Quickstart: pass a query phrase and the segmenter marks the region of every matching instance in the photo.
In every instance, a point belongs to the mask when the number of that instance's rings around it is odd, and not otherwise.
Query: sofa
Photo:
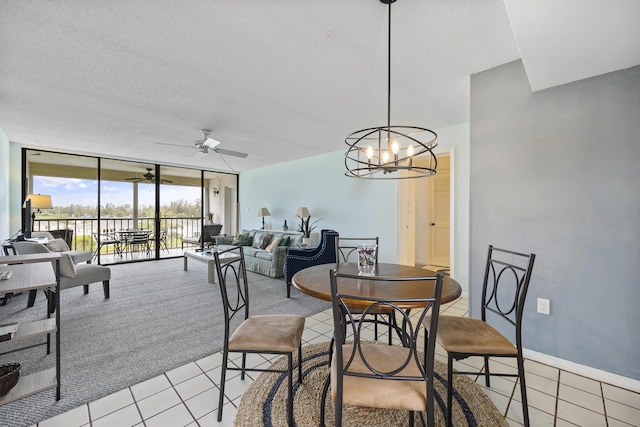
[[[286,254],[289,247],[298,247],[302,238],[302,233],[296,233],[286,232],[271,230],[244,230],[237,236],[220,236],[214,237],[218,249],[222,251],[232,247],[242,245],[245,259],[245,263],[247,270],[274,278],[279,278],[284,276],[284,263]],[[277,244],[273,246],[275,239]]]

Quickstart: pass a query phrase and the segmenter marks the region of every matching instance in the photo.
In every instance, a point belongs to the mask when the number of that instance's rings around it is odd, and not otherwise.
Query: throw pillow
[[[267,252],[272,253],[275,248],[279,246],[280,242],[282,241],[282,237],[274,237],[269,245],[265,248]]]
[[[290,240],[290,236],[286,236],[284,237],[283,237],[279,244],[279,246],[289,246]]]
[[[248,236],[243,235],[239,236],[236,244],[234,245],[239,246],[251,246],[253,242],[253,238],[252,236]]]
[[[62,252],[69,251],[70,249],[67,244],[63,239],[57,238],[58,239],[53,239],[48,241],[46,245],[49,250],[53,252]]]
[[[272,239],[273,235],[265,232],[259,232],[255,234],[252,247],[259,249],[264,249],[268,246]]]
[[[249,233],[247,232],[245,233],[238,234],[236,238],[234,239],[233,240],[231,244],[235,246],[243,246],[247,244],[242,244],[240,243],[242,238],[244,237],[248,237],[249,235]],[[251,244],[250,242],[249,244]]]
[[[71,257],[69,253],[62,252],[60,260],[60,275],[72,278],[76,278],[76,271],[75,266]],[[55,260],[53,262],[54,267],[55,269]]]

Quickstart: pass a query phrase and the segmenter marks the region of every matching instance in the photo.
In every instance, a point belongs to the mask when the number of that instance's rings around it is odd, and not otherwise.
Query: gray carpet
[[[46,391],[0,407],[0,426],[28,426],[107,395],[223,349],[222,307],[218,286],[206,283],[207,272],[205,264],[190,262],[188,272],[183,271],[183,259],[167,260],[112,266],[111,298],[105,301],[101,283],[91,284],[89,295],[83,295],[82,286],[61,292],[61,333],[62,397],[60,401],[55,401],[55,390]],[[291,299],[287,299],[284,279],[273,279],[253,273],[248,273],[252,314],[286,313],[308,316],[329,308],[331,304],[312,298],[293,289]],[[46,316],[46,299],[40,290],[34,307],[26,309],[26,294],[18,296],[8,305],[0,308],[0,324]],[[0,357],[0,364],[17,361],[22,364],[24,374],[55,366],[55,352],[48,356],[44,345]],[[3,344],[2,352],[10,348]],[[21,341],[21,346],[29,342]]]

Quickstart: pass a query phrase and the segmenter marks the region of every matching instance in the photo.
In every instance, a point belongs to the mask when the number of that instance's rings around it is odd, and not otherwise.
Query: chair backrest
[[[516,347],[521,349],[521,323],[525,302],[536,254],[526,254],[498,248],[490,245],[489,249],[483,285],[481,316],[483,321],[487,321],[487,314],[494,314],[500,318],[505,320],[515,328]]]
[[[202,233],[204,240],[204,242],[213,242],[213,237],[218,236],[219,236],[221,230],[223,226],[222,224],[212,224],[208,225],[204,225],[203,228],[203,233]]]
[[[382,288],[387,285],[394,286],[394,282],[408,282],[420,289],[425,288],[425,282],[433,282],[433,294],[415,298],[389,300],[368,295],[347,294],[340,291],[343,281],[356,281],[363,280],[363,276],[339,273],[332,269],[330,275],[334,330],[336,342],[335,351],[335,364],[338,374],[386,379],[427,380],[427,392],[433,394],[433,372],[435,349],[435,339],[439,315],[444,273],[440,272],[435,276],[413,277],[390,277],[374,276],[366,277],[366,282],[379,282],[369,288],[375,287]],[[393,310],[399,326],[395,326],[403,337],[402,344],[407,349],[406,358],[391,369],[384,372],[377,370],[375,360],[366,360],[366,351],[362,351],[362,345],[372,342],[360,336],[379,307]],[[429,340],[422,356],[418,351],[417,346],[422,323],[427,316],[430,316]],[[420,367],[421,377],[406,377],[397,375],[408,365],[414,362]],[[411,315],[401,307],[403,303],[410,303],[424,306],[418,310],[412,310]],[[355,373],[349,371],[353,362],[358,365],[367,367],[369,372],[362,372],[362,368]],[[349,354],[344,354],[342,344],[352,340],[353,345]],[[356,301],[365,302],[367,308],[358,307],[357,312],[351,314]]]
[[[50,253],[51,251],[43,244],[35,242],[23,241],[17,241],[12,244],[17,254],[22,255],[42,253]]]
[[[364,245],[376,245],[375,258],[377,264],[378,260],[379,237],[352,238],[346,237],[336,237],[337,241],[336,246],[337,253],[336,254],[337,262],[350,262],[350,256],[351,257],[353,253],[355,258],[351,260],[353,262],[357,262],[358,253],[357,252],[358,248]]]
[[[230,337],[230,326],[233,318],[244,313],[243,320],[249,317],[249,296],[246,269],[244,258],[244,254],[242,246],[235,246],[223,251],[217,251],[213,253],[222,300],[225,323],[225,347]],[[230,263],[222,263],[220,257],[228,253],[235,254],[240,256],[239,261]]]
[[[339,235],[336,230],[321,230],[321,239],[319,244],[314,250],[301,250],[294,248],[288,248],[284,263],[283,270],[285,277],[285,282],[290,284],[293,276],[299,271],[305,268],[315,265],[333,263],[337,263],[336,239]]]

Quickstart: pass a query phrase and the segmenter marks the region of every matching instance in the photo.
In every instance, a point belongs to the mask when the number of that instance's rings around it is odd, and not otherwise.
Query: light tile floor
[[[238,371],[228,371],[222,422],[218,423],[216,417],[222,354],[218,353],[199,360],[39,423],[37,427],[168,426],[204,427],[209,426],[232,426],[236,410],[243,393],[259,373],[249,373],[245,380],[241,382]],[[525,364],[530,417],[533,426],[640,426],[640,394],[526,359]],[[516,378],[493,377],[491,389],[484,387],[484,378],[476,378],[477,383],[483,388],[511,426],[522,426],[522,414],[520,393]],[[331,314],[329,310],[307,318],[303,337],[304,343],[328,342],[332,334]],[[442,307],[442,314],[463,316],[467,314],[467,300],[462,298]],[[248,361],[268,367],[272,360],[259,355],[252,355]],[[480,367],[478,358],[455,363]],[[446,355],[440,348],[437,354],[438,359],[446,363]],[[515,363],[507,364],[506,368],[515,370]]]

